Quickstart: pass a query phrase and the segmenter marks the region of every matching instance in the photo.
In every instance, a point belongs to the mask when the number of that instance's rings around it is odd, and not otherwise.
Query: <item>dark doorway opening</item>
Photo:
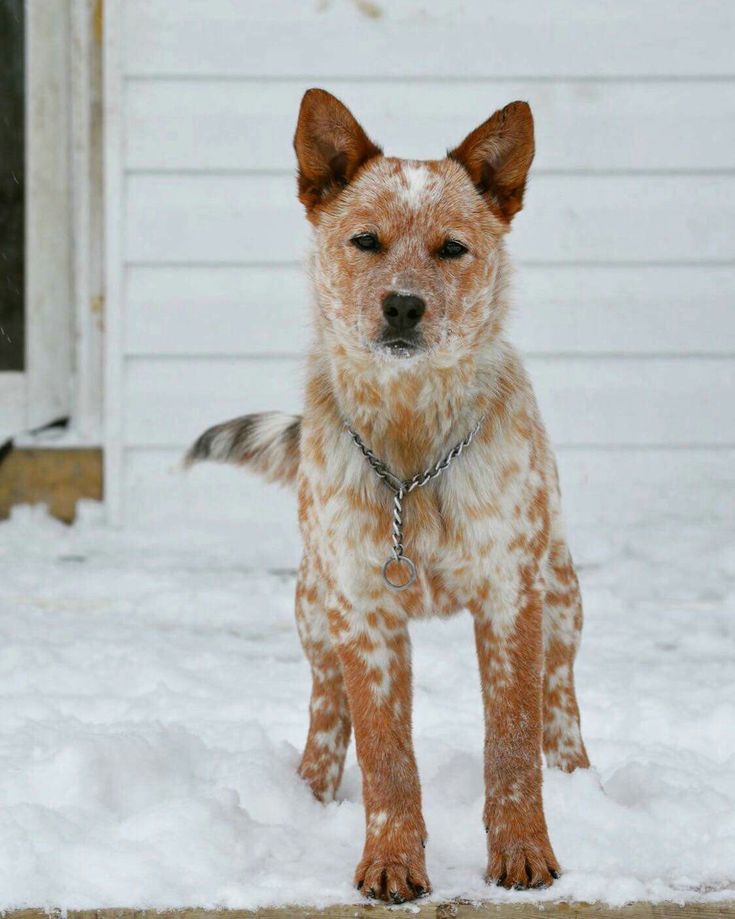
[[[25,310],[24,297],[25,151],[24,132],[25,110],[25,71],[24,0],[0,0],[0,371],[23,371],[25,361]]]

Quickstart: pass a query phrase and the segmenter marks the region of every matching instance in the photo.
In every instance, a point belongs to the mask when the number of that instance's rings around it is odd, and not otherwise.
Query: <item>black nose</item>
[[[394,293],[389,293],[383,301],[383,314],[389,326],[394,329],[400,331],[410,330],[417,325],[425,311],[426,305],[423,299],[417,296]]]

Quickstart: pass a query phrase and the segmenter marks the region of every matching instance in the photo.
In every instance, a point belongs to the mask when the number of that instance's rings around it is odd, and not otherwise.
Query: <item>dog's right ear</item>
[[[298,196],[310,215],[318,205],[325,203],[351,181],[360,167],[371,158],[382,154],[382,150],[370,140],[350,111],[336,98],[324,90],[315,88],[307,91],[302,100],[294,141],[294,146],[298,162]]]
[[[469,134],[457,148],[448,152],[448,156],[464,167],[480,193],[508,224],[522,206],[527,177],[535,152],[533,119],[529,103],[516,101],[495,112],[490,118]]]

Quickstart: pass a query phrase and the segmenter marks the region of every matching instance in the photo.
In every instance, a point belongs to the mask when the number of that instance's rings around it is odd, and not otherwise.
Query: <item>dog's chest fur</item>
[[[548,547],[550,504],[556,497],[554,470],[533,396],[514,352],[504,349],[487,367],[468,375],[466,368],[456,368],[427,387],[418,379],[375,411],[369,374],[340,374],[340,368],[325,371],[318,360],[312,362],[302,437],[299,513],[305,544],[323,562],[327,579],[351,586],[364,601],[388,602],[380,569],[390,554],[393,493],[375,473],[344,428],[348,420],[393,473],[406,480],[441,459],[482,418],[480,434],[440,478],[406,496],[403,507],[405,553],[417,563],[417,584],[402,593],[389,596],[410,615],[447,615],[474,601],[491,580],[501,589],[513,589],[525,562],[542,557]]]

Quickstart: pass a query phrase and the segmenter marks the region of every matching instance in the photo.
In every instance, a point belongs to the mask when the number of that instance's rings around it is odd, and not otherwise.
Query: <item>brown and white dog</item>
[[[296,623],[312,672],[310,727],[299,771],[319,799],[330,800],[338,789],[352,726],[363,779],[367,839],[354,881],[366,895],[399,903],[430,891],[424,852],[427,837],[412,738],[412,680],[408,624],[411,618],[469,610],[473,617],[485,715],[487,881],[518,889],[550,885],[560,870],[548,837],[542,802],[541,750],[549,765],[568,771],[589,765],[580,730],[572,669],[583,623],[579,587],[564,535],[555,462],[521,358],[504,338],[509,270],[503,239],[521,205],[534,150],[533,120],[528,104],[515,101],[493,115],[441,161],[410,161],[384,156],[341,102],[323,90],[311,89],[303,97],[295,138],[299,195],[313,228],[314,341],[310,351],[303,417],[271,413],[244,416],[206,431],[188,452],[189,462],[207,459],[249,465],[273,480],[296,484],[304,549],[296,592]],[[404,591],[391,591],[380,574],[390,550],[393,492],[379,479],[345,428],[347,423],[395,476],[405,480],[431,466],[481,422],[476,439],[439,478],[405,497],[406,552],[416,561],[417,580]]]

